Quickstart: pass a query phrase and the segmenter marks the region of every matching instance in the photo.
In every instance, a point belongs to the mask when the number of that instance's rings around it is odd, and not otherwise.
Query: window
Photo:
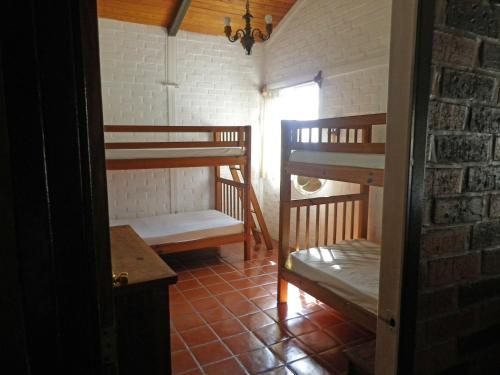
[[[262,163],[263,177],[268,179],[271,184],[277,188],[279,185],[280,176],[281,126],[281,120],[314,120],[319,118],[319,87],[317,83],[312,82],[270,92],[265,100],[264,113],[264,124],[263,159]],[[310,178],[300,177],[295,179],[295,186],[297,190],[303,194],[311,194],[318,191],[324,185],[324,181]]]

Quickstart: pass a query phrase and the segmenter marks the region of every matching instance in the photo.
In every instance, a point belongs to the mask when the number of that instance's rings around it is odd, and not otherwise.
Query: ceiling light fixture
[[[226,16],[224,20],[225,26],[224,31],[230,42],[235,42],[240,40],[242,45],[246,51],[247,55],[251,55],[252,48],[256,41],[256,37],[260,38],[263,42],[269,39],[273,30],[272,19],[272,15],[265,15],[265,21],[266,25],[267,35],[263,34],[261,30],[257,28],[252,30],[251,21],[253,18],[252,14],[250,13],[249,0],[247,0],[246,5],[246,14],[242,17],[245,21],[246,25],[244,29],[238,29],[232,37],[231,18]]]

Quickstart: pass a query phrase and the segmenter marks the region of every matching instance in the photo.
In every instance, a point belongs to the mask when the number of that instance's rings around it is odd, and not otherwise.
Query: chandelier
[[[264,35],[260,29],[252,29],[251,22],[253,18],[249,8],[249,0],[247,0],[246,5],[246,14],[242,17],[245,21],[246,25],[244,29],[238,29],[232,37],[231,18],[226,16],[224,20],[225,26],[225,33],[231,43],[240,40],[242,45],[246,51],[246,55],[251,55],[251,50],[256,41],[256,37],[263,41],[268,40],[273,30],[272,19],[272,15],[266,15],[265,19],[267,35]]]

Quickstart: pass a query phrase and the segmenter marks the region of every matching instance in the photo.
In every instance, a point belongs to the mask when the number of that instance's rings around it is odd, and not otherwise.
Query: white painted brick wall
[[[387,101],[390,30],[391,0],[299,0],[295,7],[265,47],[265,82],[269,85],[292,82],[298,77],[313,77],[319,70],[323,71],[324,82],[320,94],[320,117],[325,118],[337,116],[382,112],[386,112]],[[273,237],[277,238],[279,225],[279,192],[272,184],[263,181],[263,205],[267,223]],[[381,230],[382,198],[381,189],[372,188],[369,224],[369,238],[380,242]],[[346,193],[353,192],[353,185],[336,183],[328,185],[330,190],[334,189],[336,193]]]
[[[254,47],[253,56],[246,56],[240,44],[231,44],[223,37],[209,36],[180,31],[177,38],[177,82],[180,86],[175,93],[177,123],[173,125],[255,125],[253,148],[255,155],[260,155],[258,130],[262,73],[263,50],[261,45]],[[162,83],[166,81],[166,34],[164,28],[104,19],[99,19],[99,26],[103,103],[105,124],[168,125],[167,90]],[[213,207],[213,172],[207,168],[185,168],[168,170],[108,172],[108,186],[110,218],[141,217],[175,212],[192,211]],[[108,137],[108,140],[145,140],[144,135],[135,134]],[[165,140],[165,135],[157,134],[158,140]],[[253,165],[258,166],[260,162],[257,156]]]

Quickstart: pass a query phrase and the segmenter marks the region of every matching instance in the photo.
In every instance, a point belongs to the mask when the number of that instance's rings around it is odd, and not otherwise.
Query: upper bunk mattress
[[[376,169],[384,169],[385,165],[385,155],[381,154],[366,154],[352,153],[330,152],[307,151],[303,150],[296,150],[291,153],[290,161],[314,164],[354,167]]]
[[[353,240],[344,242],[328,247],[312,248],[291,253],[288,260],[286,267],[296,273],[310,280],[317,282],[322,286],[334,292],[341,297],[377,315],[378,302],[380,257],[380,245],[364,240]]]
[[[204,148],[184,148],[162,149],[106,149],[106,160],[139,159],[154,159],[177,158],[204,157],[222,157],[241,156],[245,154],[245,150],[240,147],[208,147]]]
[[[244,233],[244,227],[243,223],[221,212],[214,210],[181,213],[150,217],[114,220],[110,220],[110,226],[130,225],[146,243],[151,246],[169,243],[190,241],[228,235]]]

